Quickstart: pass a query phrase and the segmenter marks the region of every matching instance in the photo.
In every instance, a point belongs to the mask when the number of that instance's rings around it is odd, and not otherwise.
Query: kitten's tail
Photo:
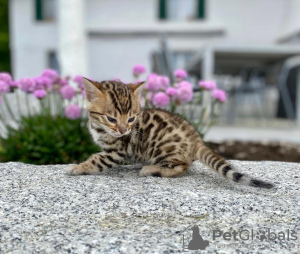
[[[260,180],[251,177],[245,174],[237,172],[225,159],[220,156],[216,154],[210,149],[207,147],[203,145],[201,145],[196,151],[194,160],[199,160],[207,165],[221,175],[235,182],[250,186],[270,189],[270,188],[274,187],[274,185],[270,183]]]

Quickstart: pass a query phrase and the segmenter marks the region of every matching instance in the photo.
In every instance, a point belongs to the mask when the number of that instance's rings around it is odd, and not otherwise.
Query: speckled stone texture
[[[187,250],[187,253],[247,253],[293,253],[300,253],[300,164],[273,162],[255,162],[231,161],[241,171],[277,184],[276,188],[271,190],[253,188],[232,183],[218,176],[196,161],[185,177],[173,178],[138,177],[139,165],[118,167],[96,176],[66,176],[66,165],[38,166],[15,163],[0,164],[1,183],[0,188],[0,253],[135,253],[181,253],[188,245],[192,231],[190,227],[197,225],[203,240],[209,240],[209,245],[205,250],[191,251]],[[221,237],[213,240],[213,230],[221,229],[223,233],[244,230],[253,231],[255,235],[253,240],[230,239],[226,240]],[[256,238],[256,232],[261,232],[257,236],[270,233],[272,238],[282,230],[285,235],[285,240]],[[287,239],[287,230],[294,230],[297,240]],[[185,246],[183,246],[183,234],[185,238]],[[244,231],[242,237],[247,236]]]

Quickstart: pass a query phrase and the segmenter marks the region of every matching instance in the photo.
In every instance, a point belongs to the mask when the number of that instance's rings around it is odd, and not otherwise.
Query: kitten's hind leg
[[[166,177],[172,177],[185,175],[187,170],[188,166],[187,164],[183,164],[181,165],[177,165],[173,167],[163,167],[155,165],[149,165],[143,166],[143,167],[139,174],[141,175],[139,176],[147,176]]]

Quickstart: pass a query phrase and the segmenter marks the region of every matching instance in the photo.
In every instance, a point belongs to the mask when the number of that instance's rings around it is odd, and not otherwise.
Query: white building
[[[173,55],[176,67],[183,67],[187,58],[204,45],[211,43],[225,43],[270,44],[286,42],[298,42],[300,27],[300,0],[294,0],[192,0],[10,0],[10,39],[12,55],[12,69],[15,78],[39,75],[43,69],[58,66],[63,74],[82,74],[97,80],[119,78],[125,81],[132,81],[131,69],[136,64],[144,64],[150,72],[152,64],[152,54],[160,48],[160,36],[164,33],[167,37],[168,45]]]

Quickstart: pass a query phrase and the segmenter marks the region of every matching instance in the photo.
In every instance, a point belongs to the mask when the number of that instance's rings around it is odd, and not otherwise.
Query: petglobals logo
[[[290,241],[294,241],[298,239],[297,234],[295,231],[287,229],[288,230],[278,232],[272,231],[272,230],[268,228],[267,230],[260,230],[256,231],[252,229],[250,230],[245,229],[238,231],[235,230],[231,231],[222,231],[219,229],[213,230],[213,234],[212,235],[214,240],[222,239],[226,241],[242,241],[253,240],[257,239],[261,241],[272,241],[281,240]]]
[[[261,249],[267,249],[273,246],[277,246],[280,242],[284,242],[286,245],[293,246],[297,243],[298,238],[297,233],[295,230],[286,229],[281,231],[268,228],[256,230],[252,229],[226,230],[214,229],[210,232],[206,232],[196,225],[190,225],[181,231],[177,231],[176,234],[182,234],[182,251],[199,250],[204,250],[209,247],[213,249],[221,249],[241,247],[245,247],[249,248],[258,247]]]

